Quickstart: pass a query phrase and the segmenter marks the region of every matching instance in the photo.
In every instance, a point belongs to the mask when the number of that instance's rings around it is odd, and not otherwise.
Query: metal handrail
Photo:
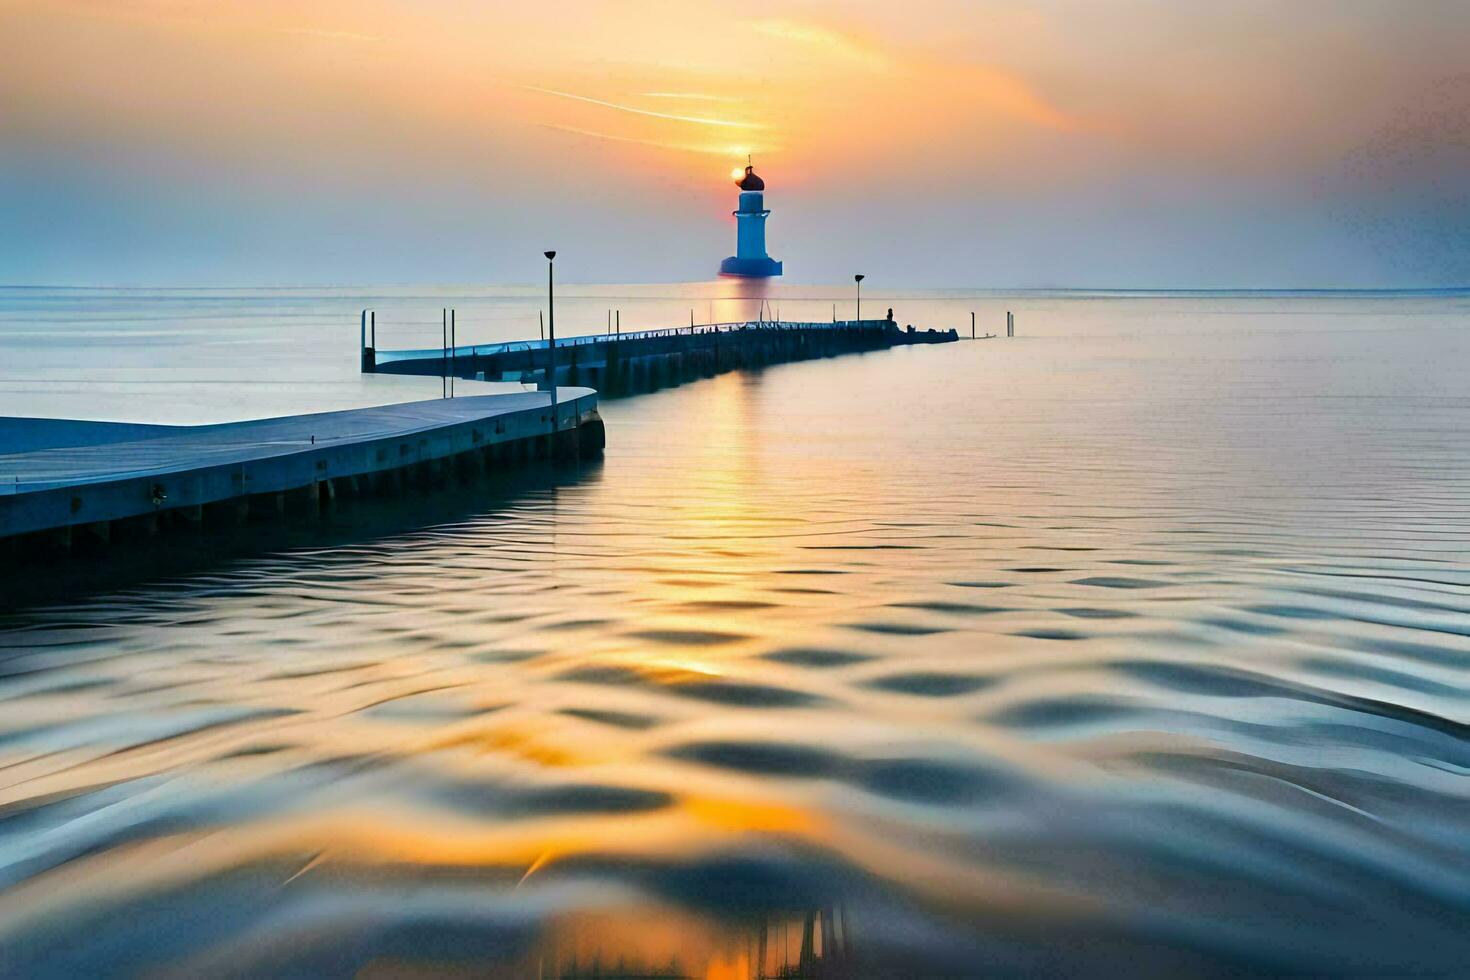
[[[885,319],[858,321],[737,321],[668,328],[556,338],[556,346],[558,350],[611,342],[681,336],[694,336],[711,333],[726,333],[752,330],[782,332],[803,330],[864,329],[879,328],[894,325]],[[482,356],[547,349],[548,341],[541,339],[461,346],[452,349],[440,348],[375,351],[376,363],[427,358]]]

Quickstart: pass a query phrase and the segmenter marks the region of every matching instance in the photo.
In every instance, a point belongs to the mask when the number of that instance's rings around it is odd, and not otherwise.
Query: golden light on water
[[[723,978],[952,975],[989,963],[1004,971],[1454,974],[1470,956],[1470,871],[1445,860],[1447,840],[1470,838],[1456,669],[1469,492],[1461,371],[1464,315],[1452,206],[1470,190],[1454,136],[1470,95],[1454,36],[1470,36],[1470,11],[1382,18],[1374,4],[1248,5],[1021,3],[593,3],[557,6],[196,0],[0,0],[0,201],[25,201],[15,233],[0,240],[0,415],[278,414],[325,409],[282,385],[358,388],[359,293],[384,305],[386,348],[435,344],[431,303],[457,305],[468,344],[533,338],[546,301],[538,238],[559,246],[556,314],[567,335],[718,323],[713,361],[676,354],[652,393],[606,401],[608,449],[597,459],[480,470],[361,499],[349,480],[319,506],[189,526],[188,539],[137,548],[126,527],[22,548],[0,603],[0,975],[312,973]],[[994,336],[1015,309],[1017,339],[868,351],[787,364],[802,338],[752,321],[852,318],[862,270],[862,315]],[[770,187],[770,246],[792,278],[711,278],[736,240],[738,186],[756,155]],[[582,384],[617,366],[569,349]],[[1271,289],[1137,291],[1128,287],[1234,285]]]

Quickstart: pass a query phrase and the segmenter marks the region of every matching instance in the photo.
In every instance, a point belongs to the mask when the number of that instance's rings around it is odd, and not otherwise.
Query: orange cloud
[[[1008,116],[1042,126],[1059,129],[1074,128],[1075,120],[1043,97],[1024,78],[992,66],[959,64],[929,55],[916,49],[902,51],[886,48],[855,33],[845,32],[819,25],[788,20],[765,20],[754,24],[755,30],[763,35],[795,43],[873,72],[904,76],[911,87],[918,92],[935,91],[957,99],[971,99]],[[905,89],[900,95],[908,99],[913,94]]]
[[[855,35],[814,24],[782,19],[756,21],[754,28],[757,32],[767,36],[798,43],[861,65],[872,70],[887,70],[893,65],[887,54],[876,45]]]

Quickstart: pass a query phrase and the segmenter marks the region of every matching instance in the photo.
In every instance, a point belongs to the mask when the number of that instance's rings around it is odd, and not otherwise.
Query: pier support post
[[[101,550],[109,544],[111,539],[111,527],[109,522],[105,521],[76,526],[73,532],[73,548],[83,551]]]
[[[604,451],[606,443],[605,427],[603,421],[599,417],[584,422],[575,430],[578,438],[580,456],[586,458],[600,456]]]
[[[479,452],[473,450],[456,454],[451,461],[456,475],[461,483],[471,483],[481,475],[483,464],[482,458]]]
[[[44,551],[60,555],[69,555],[71,551],[73,542],[73,528],[69,525],[64,525],[41,533],[40,539],[43,552]]]
[[[212,526],[227,527],[237,527],[246,524],[249,514],[249,497],[241,496],[212,503],[204,506],[204,515],[206,522]]]
[[[552,452],[555,459],[561,462],[574,462],[578,460],[580,455],[580,440],[577,428],[558,430],[552,438]]]
[[[307,485],[293,490],[287,491],[285,495],[288,508],[299,513],[314,514],[319,512],[320,501],[318,484],[314,481]]]

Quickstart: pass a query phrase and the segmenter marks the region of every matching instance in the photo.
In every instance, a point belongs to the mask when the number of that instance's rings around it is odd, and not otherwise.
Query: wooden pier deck
[[[358,489],[360,481],[396,475],[402,470],[467,459],[475,466],[539,455],[575,455],[602,451],[603,435],[596,393],[587,388],[561,387],[554,417],[549,393],[540,391],[439,399],[332,412],[200,426],[139,426],[134,437],[83,445],[70,438],[66,444],[0,455],[0,539],[51,534],[68,548],[73,527],[106,541],[116,521],[141,521],[156,525],[158,518],[171,515],[192,524],[203,521],[207,507],[234,521],[245,518],[251,506],[283,510],[291,493],[309,502]],[[28,420],[9,419],[5,426],[13,430]]]

